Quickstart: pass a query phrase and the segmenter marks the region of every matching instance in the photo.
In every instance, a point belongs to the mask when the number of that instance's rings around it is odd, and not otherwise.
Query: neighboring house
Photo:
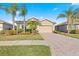
[[[24,23],[24,21],[15,21],[17,29],[23,29]],[[27,25],[27,21],[25,21],[26,25]],[[27,27],[28,26],[26,26],[26,27]]]
[[[8,30],[12,29],[13,25],[2,20],[0,20],[0,30]]]
[[[63,22],[65,23],[61,23],[55,26],[55,30],[65,32],[69,31],[68,30],[68,26],[67,22]],[[79,21],[77,19],[77,22],[76,20],[72,26],[72,30],[74,30],[79,29]]]
[[[27,21],[29,20],[34,21],[39,21],[41,25],[40,24],[37,28],[38,32],[53,32],[55,27],[54,26],[55,23],[51,21],[50,21],[47,19],[40,21],[39,19],[32,17],[34,18],[31,18],[26,21],[26,29],[28,29],[27,25]],[[17,23],[18,28],[23,29],[23,21],[16,21],[16,25]]]

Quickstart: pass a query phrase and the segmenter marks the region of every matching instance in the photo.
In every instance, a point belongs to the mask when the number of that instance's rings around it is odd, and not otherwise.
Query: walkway
[[[0,46],[5,46],[18,45],[44,45],[48,46],[48,44],[45,44],[47,43],[43,40],[16,40],[14,41],[0,41]]]
[[[40,33],[42,36],[46,41],[47,42],[48,42],[49,47],[50,45],[52,55],[63,56],[79,56],[79,39],[71,38],[72,37],[67,37],[62,35],[51,33]]]

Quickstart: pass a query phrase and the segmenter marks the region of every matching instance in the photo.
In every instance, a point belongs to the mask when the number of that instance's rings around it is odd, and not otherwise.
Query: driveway
[[[61,56],[79,56],[79,39],[75,39],[75,38],[68,37],[61,35],[53,33],[40,33],[43,38],[45,39],[49,46],[51,50],[52,55]]]

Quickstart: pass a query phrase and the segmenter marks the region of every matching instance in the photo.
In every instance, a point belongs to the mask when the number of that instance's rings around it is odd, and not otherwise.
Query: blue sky
[[[55,22],[60,23],[60,22],[64,22],[67,20],[63,18],[64,19],[60,19],[56,20],[57,15],[63,11],[67,9],[71,6],[73,5],[77,7],[78,7],[79,4],[65,3],[28,3],[27,2],[26,7],[28,11],[27,12],[26,19],[28,19],[32,17],[36,17],[41,20],[44,19],[48,19]],[[12,15],[11,14],[7,14],[5,11],[5,10],[0,9],[0,19],[8,22],[11,22],[12,19]],[[19,17],[17,12],[16,20],[22,20],[22,17]],[[9,3],[4,3],[1,5],[10,6],[13,4]],[[18,4],[19,7],[23,5],[24,4]]]

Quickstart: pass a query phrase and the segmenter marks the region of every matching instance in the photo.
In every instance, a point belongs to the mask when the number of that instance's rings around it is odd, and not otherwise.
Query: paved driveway
[[[79,56],[79,39],[71,38],[72,37],[67,37],[62,35],[51,33],[40,33],[41,35],[46,41],[50,47],[52,55],[63,56]]]

